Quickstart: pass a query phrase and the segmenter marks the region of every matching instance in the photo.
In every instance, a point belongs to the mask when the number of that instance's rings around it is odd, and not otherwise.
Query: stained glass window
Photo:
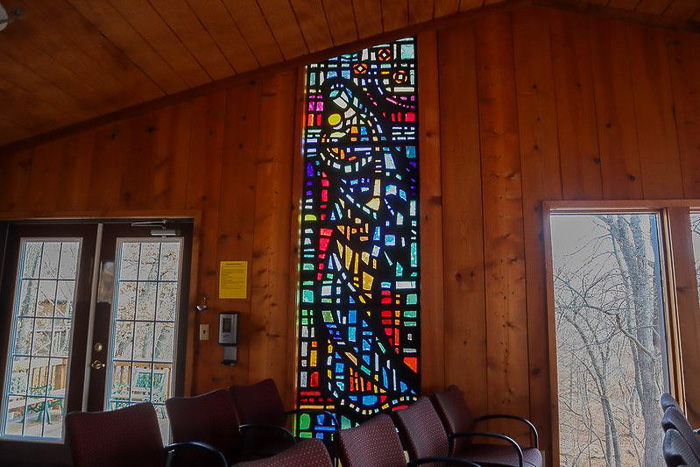
[[[379,412],[400,409],[416,399],[420,387],[419,274],[419,233],[418,100],[416,82],[416,38],[406,38],[309,65],[307,69],[304,134],[304,184],[302,204],[300,261],[298,407],[306,412],[297,419],[297,431],[301,437],[325,437],[333,430],[331,421],[322,411],[333,411],[343,427],[350,427]]]

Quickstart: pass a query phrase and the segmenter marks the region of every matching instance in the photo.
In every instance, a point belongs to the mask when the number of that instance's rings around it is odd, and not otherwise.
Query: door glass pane
[[[164,441],[169,439],[169,426],[164,405],[165,400],[171,397],[174,385],[173,371],[175,359],[177,317],[180,289],[182,238],[157,240],[149,239],[119,239],[117,247],[117,263],[114,306],[112,312],[110,369],[107,387],[107,409],[114,409],[150,400],[156,408]]]
[[[557,359],[561,465],[664,465],[662,450],[661,413],[658,404],[661,393],[669,386],[664,328],[664,282],[657,213],[638,214],[554,214],[551,219]]]
[[[23,239],[21,243],[8,359],[5,365],[6,374],[0,430],[2,437],[31,437],[47,439],[61,439],[63,435],[63,421],[67,393],[71,343],[73,331],[73,313],[81,243],[80,239]]]
[[[699,298],[700,296],[700,212],[692,212],[691,215],[691,221],[692,239],[694,251],[695,261],[695,266],[697,278],[698,286]]]

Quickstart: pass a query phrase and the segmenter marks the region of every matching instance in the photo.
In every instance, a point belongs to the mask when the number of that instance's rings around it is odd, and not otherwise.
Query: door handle
[[[91,364],[90,366],[94,369],[97,370],[104,368],[106,365],[98,360],[94,360]]]

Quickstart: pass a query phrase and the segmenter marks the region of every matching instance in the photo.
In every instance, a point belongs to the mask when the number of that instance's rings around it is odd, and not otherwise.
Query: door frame
[[[196,305],[199,295],[199,275],[200,247],[202,235],[202,210],[191,210],[150,210],[128,211],[77,211],[55,212],[45,215],[29,212],[0,213],[0,225],[8,223],[26,221],[38,222],[45,221],[55,222],[60,221],[70,222],[131,221],[149,220],[163,218],[167,219],[192,221],[192,241],[189,283],[182,286],[188,288],[187,315],[187,330],[185,338],[183,390],[185,396],[191,396],[194,383],[194,357],[197,322]],[[0,242],[1,247],[4,242],[4,234]],[[4,228],[0,227],[0,233],[6,232]],[[0,256],[4,252],[4,248],[0,252]]]

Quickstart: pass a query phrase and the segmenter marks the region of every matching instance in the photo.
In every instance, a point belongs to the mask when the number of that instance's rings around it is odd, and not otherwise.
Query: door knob
[[[98,370],[104,368],[106,365],[98,360],[94,360],[91,364],[91,367],[96,370]]]
[[[103,346],[101,342],[96,342],[93,347],[96,352],[99,352],[103,350]]]

